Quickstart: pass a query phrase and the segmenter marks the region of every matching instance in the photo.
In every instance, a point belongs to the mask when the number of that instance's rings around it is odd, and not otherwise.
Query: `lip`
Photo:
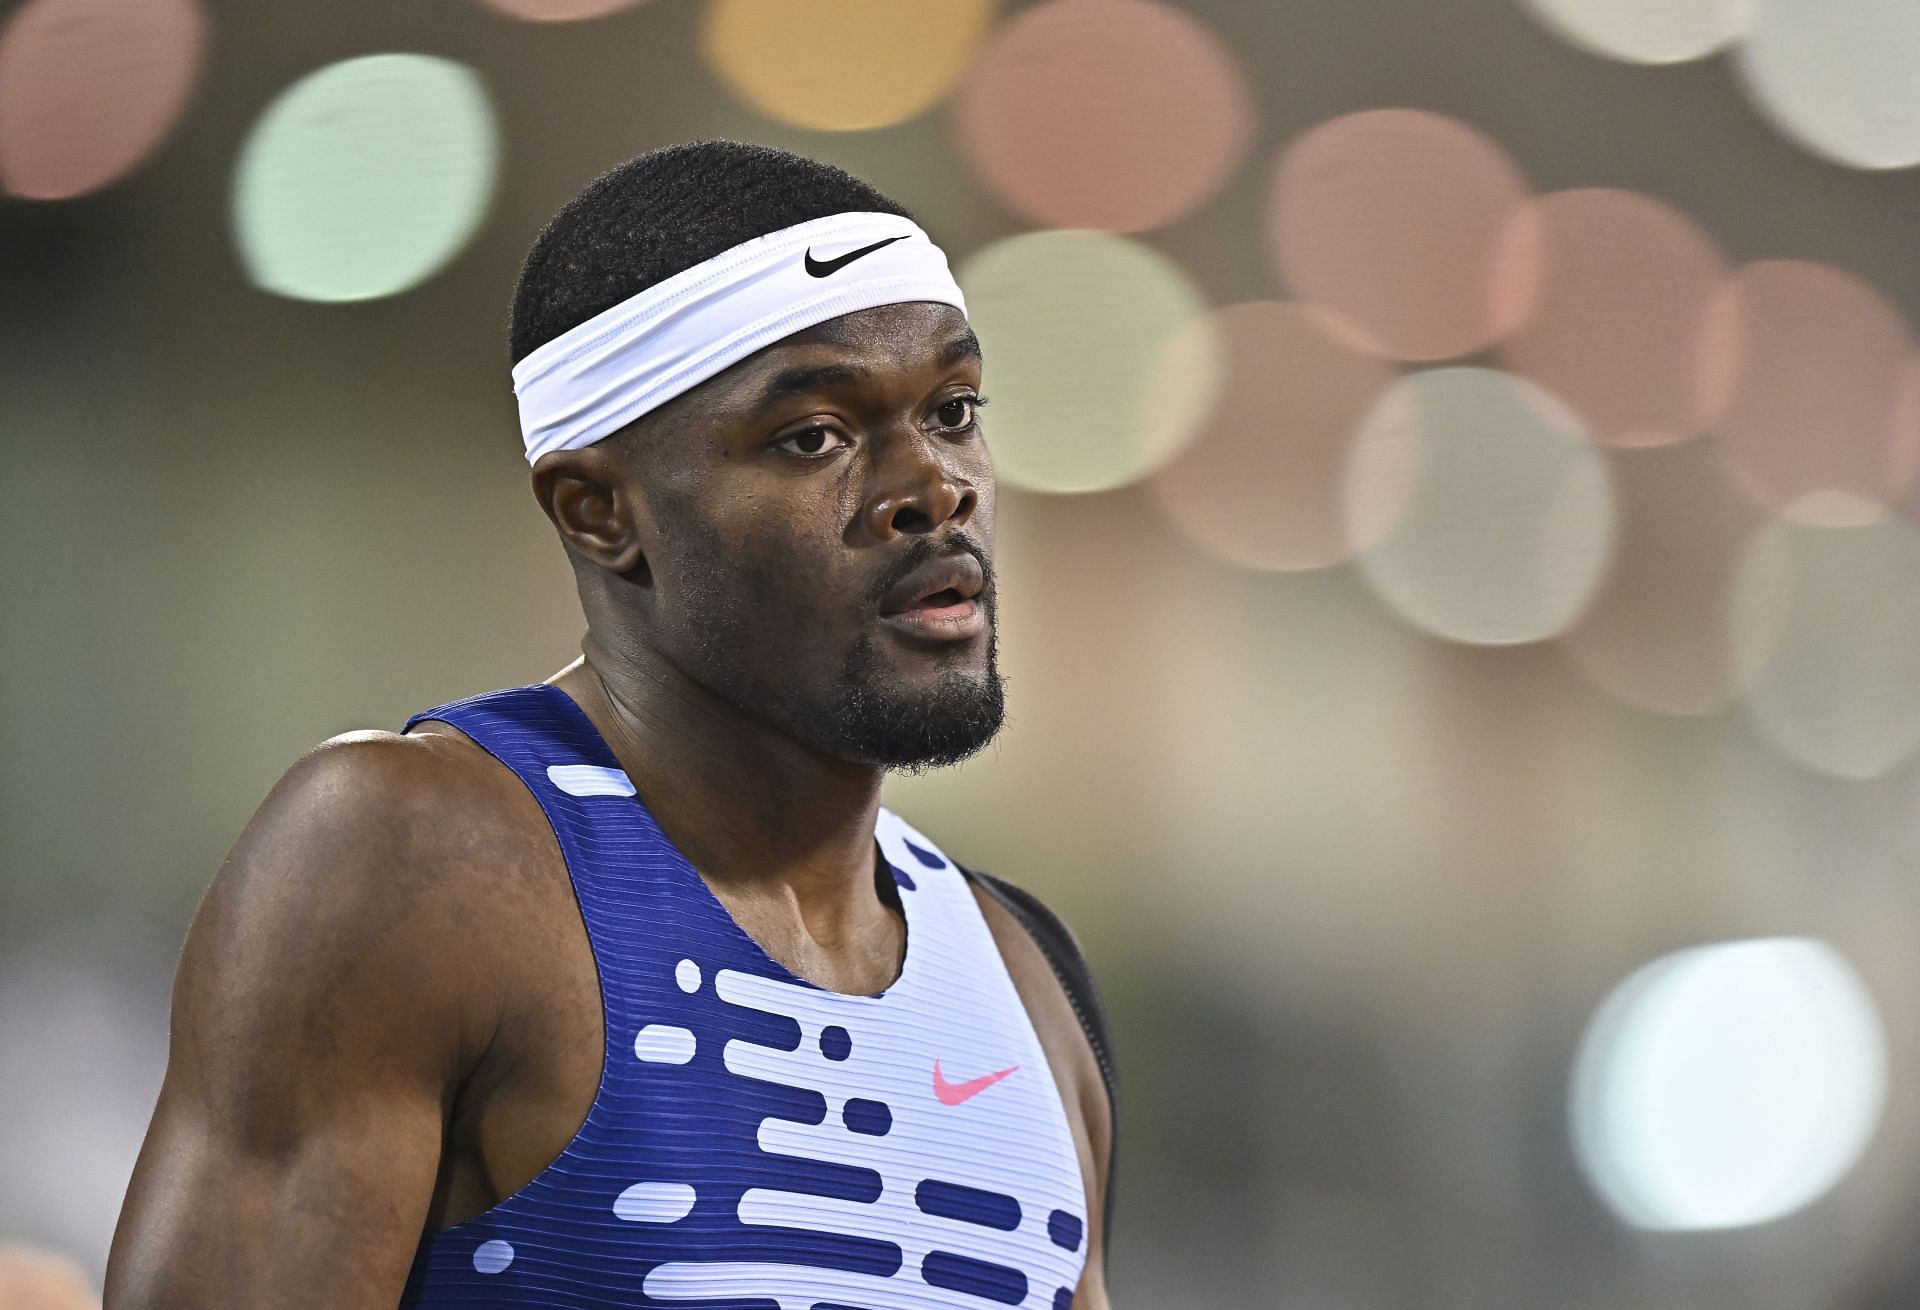
[[[921,638],[944,642],[957,642],[971,639],[984,631],[986,622],[985,608],[980,598],[984,585],[984,571],[972,554],[960,553],[932,559],[912,571],[887,591],[881,602],[881,619],[899,631]],[[947,590],[957,596],[953,603],[929,607],[920,602]]]
[[[880,616],[883,622],[899,631],[924,639],[955,643],[970,640],[984,631],[986,623],[984,608],[977,599],[968,599],[953,605],[934,608],[918,608]]]

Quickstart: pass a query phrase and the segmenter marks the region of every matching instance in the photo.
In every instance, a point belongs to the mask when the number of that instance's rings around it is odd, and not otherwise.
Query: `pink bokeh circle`
[[[584,21],[603,17],[624,9],[635,7],[645,0],[481,0],[485,6],[510,17],[529,21],[544,22]]]
[[[1738,343],[1727,316],[1712,311],[1729,274],[1710,236],[1682,214],[1654,198],[1623,190],[1588,188],[1553,193],[1535,200],[1544,260],[1534,311],[1504,344],[1503,355],[1510,368],[1554,391],[1580,415],[1601,444],[1628,447],[1664,445],[1683,440],[1708,429],[1719,416]]]
[[[17,196],[43,200],[68,199],[106,187],[134,168],[158,147],[181,117],[201,66],[208,24],[196,0],[31,0],[13,13],[0,30],[0,187]]]
[[[1538,288],[1541,262],[1539,223],[1520,172],[1494,142],[1461,122],[1423,110],[1382,109],[1346,115],[1312,128],[1282,153],[1273,177],[1268,218],[1269,248],[1280,276],[1296,296],[1323,311],[1332,329],[1362,349],[1406,361],[1438,361],[1486,349],[1513,331],[1528,315]]]
[[[1718,300],[1719,311],[1737,322],[1741,347],[1717,447],[1738,485],[1757,502],[1793,520],[1817,526],[1855,526],[1874,521],[1902,499],[1920,465],[1920,371],[1911,334],[1902,317],[1873,287],[1835,268],[1811,262],[1779,260],[1748,264],[1730,281]]]
[[[1204,204],[1238,168],[1250,141],[1255,119],[1243,76],[1227,48],[1197,18],[1154,0],[1045,0],[1005,22],[987,41],[956,102],[954,123],[960,148],[983,183],[1016,213],[1042,226],[1134,232],[1165,226]]]
[[[1197,544],[1227,562],[1254,569],[1299,570],[1329,566],[1349,557],[1357,544],[1350,540],[1342,519],[1342,487],[1351,444],[1371,408],[1398,375],[1391,365],[1327,336],[1314,313],[1295,303],[1260,301],[1233,305],[1214,312],[1212,324],[1226,356],[1223,388],[1195,442],[1151,482],[1159,508]]]

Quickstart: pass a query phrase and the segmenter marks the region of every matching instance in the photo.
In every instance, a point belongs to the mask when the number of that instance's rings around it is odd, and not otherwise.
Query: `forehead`
[[[922,356],[937,354],[954,338],[972,338],[964,315],[952,306],[935,302],[912,302],[872,308],[840,316],[795,333],[760,354],[777,357],[783,351],[825,347],[848,353],[898,357],[907,364]]]
[[[704,384],[709,405],[754,408],[777,396],[783,381],[807,382],[828,369],[821,382],[912,383],[979,359],[979,346],[963,314],[952,306],[931,302],[913,302],[861,310],[806,328],[752,355]]]

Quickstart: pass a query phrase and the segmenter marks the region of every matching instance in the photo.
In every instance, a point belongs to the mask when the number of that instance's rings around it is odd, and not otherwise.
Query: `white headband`
[[[806,222],[749,240],[635,295],[571,329],[527,355],[512,371],[528,463],[551,451],[591,445],[765,346],[812,325],[859,310],[912,301],[944,302],[965,312],[964,300],[943,253],[912,220],[892,214],[848,212]]]

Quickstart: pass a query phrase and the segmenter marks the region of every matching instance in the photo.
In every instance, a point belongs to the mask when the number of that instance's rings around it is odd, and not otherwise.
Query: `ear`
[[[651,516],[635,483],[635,473],[614,444],[604,442],[577,449],[551,452],[541,457],[532,471],[533,494],[571,552],[607,572],[623,577],[639,571],[638,580],[646,581],[647,556],[655,535]]]

